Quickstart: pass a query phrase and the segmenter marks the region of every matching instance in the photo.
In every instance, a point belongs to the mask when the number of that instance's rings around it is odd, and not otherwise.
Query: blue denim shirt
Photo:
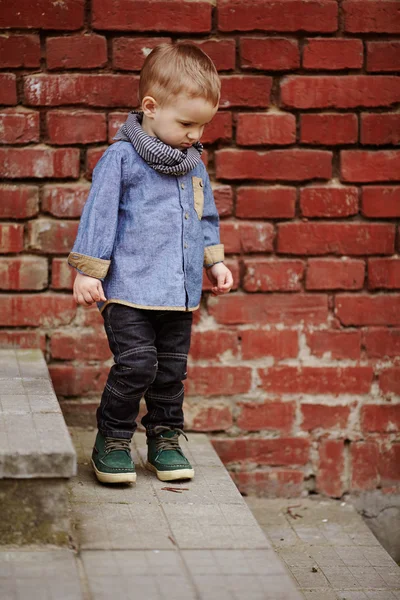
[[[82,273],[102,280],[107,302],[99,302],[98,307],[102,311],[108,303],[116,302],[140,308],[174,310],[195,310],[199,305],[202,287],[202,268],[224,260],[224,251],[219,236],[219,220],[208,175],[202,162],[185,175],[177,176],[162,174],[151,168],[138,154],[130,142],[119,141],[108,148],[94,169],[92,186],[82,214],[76,240],[67,262]]]

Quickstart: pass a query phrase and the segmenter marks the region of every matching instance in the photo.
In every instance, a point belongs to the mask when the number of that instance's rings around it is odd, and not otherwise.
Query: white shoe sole
[[[132,483],[136,482],[136,472],[130,473],[104,473],[99,471],[96,467],[93,460],[91,458],[91,462],[97,478],[100,482],[105,483]]]
[[[194,476],[194,469],[180,469],[169,471],[160,471],[155,468],[151,463],[147,461],[146,464],[146,468],[156,474],[159,480],[164,481],[169,481],[183,479],[192,479]]]

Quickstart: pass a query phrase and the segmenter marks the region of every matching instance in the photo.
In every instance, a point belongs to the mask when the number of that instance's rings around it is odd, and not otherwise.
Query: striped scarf
[[[199,162],[203,149],[203,145],[199,142],[197,142],[187,149],[181,150],[173,148],[167,144],[163,143],[159,138],[148,135],[141,127],[143,116],[142,111],[131,111],[126,121],[120,128],[114,138],[115,141],[130,141],[137,152],[148,164],[152,168],[157,171],[162,173],[176,176],[185,174],[192,170]]]

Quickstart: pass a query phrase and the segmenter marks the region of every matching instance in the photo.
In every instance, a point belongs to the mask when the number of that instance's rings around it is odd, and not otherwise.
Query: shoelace
[[[105,450],[106,452],[110,452],[116,450],[121,450],[130,452],[130,440],[126,439],[118,438],[106,437],[105,440]]]
[[[188,442],[188,439],[185,433],[179,428],[174,428],[174,437],[166,438],[159,435],[156,439],[156,452],[167,450],[177,450],[181,452],[181,449],[179,445],[179,435],[183,435]],[[157,426],[154,431],[158,434],[164,431],[171,431],[170,427],[162,426]]]

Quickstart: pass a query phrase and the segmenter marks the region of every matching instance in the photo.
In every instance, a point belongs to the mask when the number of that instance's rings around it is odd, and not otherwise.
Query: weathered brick
[[[99,395],[103,389],[107,379],[109,367],[101,365],[95,366],[83,364],[77,365],[56,363],[49,365],[49,372],[57,395],[69,397],[88,396]]]
[[[296,194],[296,189],[293,187],[273,186],[275,187],[256,187],[245,186],[237,188],[236,217],[241,218],[264,218],[268,219],[283,218],[291,218],[295,216]]]
[[[49,111],[46,116],[48,139],[50,143],[58,145],[71,144],[86,144],[106,141],[107,137],[107,130],[106,117],[105,113],[100,113],[82,110],[77,111]]]
[[[392,254],[394,250],[395,229],[393,225],[377,223],[370,224],[361,222],[345,223],[326,222],[316,223],[283,223],[278,225],[277,248],[278,253],[302,254],[348,254],[353,255],[376,254]]]
[[[336,218],[347,217],[358,213],[359,208],[358,193],[358,188],[348,186],[344,187],[320,186],[316,185],[300,189],[300,206],[303,217],[315,217]]]
[[[191,359],[196,360],[211,360],[218,361],[224,353],[232,354],[233,356],[237,356],[238,352],[238,338],[236,333],[229,331],[217,330],[219,331],[197,331],[194,327],[191,340],[190,355]]]
[[[50,2],[47,0],[35,0],[34,4],[27,0],[19,0],[18,5],[11,2],[3,2],[0,13],[0,28],[26,28],[64,30],[73,30],[78,29],[84,25],[84,0],[64,0],[61,2]]]
[[[52,263],[52,273],[51,288],[58,290],[70,290],[73,288],[73,284],[76,274],[76,270],[70,267],[67,262],[66,258],[53,258]]]
[[[267,107],[270,102],[270,96],[272,85],[272,77],[263,76],[239,75],[227,75],[221,77],[221,93],[220,104],[221,108],[236,107]]]
[[[228,112],[218,112],[215,116],[210,124],[205,127],[201,140],[205,144],[213,143],[219,141],[230,141],[232,138],[232,113]]]
[[[364,329],[362,333],[363,339],[363,343],[368,358],[396,357],[400,355],[400,329],[392,328],[385,328],[372,328]]]
[[[217,210],[220,217],[232,216],[233,210],[233,193],[232,186],[215,183],[211,185]]]
[[[107,42],[105,37],[93,33],[88,35],[78,35],[58,37],[48,37],[46,40],[46,57],[48,69],[89,69],[104,66],[107,62]]]
[[[42,326],[50,327],[69,324],[75,316],[76,312],[76,304],[71,294],[66,295],[60,294],[48,293],[40,294],[36,293],[34,294],[6,294],[0,295],[0,325],[10,327],[17,326],[29,326],[33,327]]]
[[[333,360],[349,359],[356,360],[360,358],[361,354],[361,331],[312,331],[306,332],[306,341],[312,355],[320,357],[327,357]]]
[[[268,259],[260,258],[262,259],[247,259],[244,261],[245,271],[243,281],[243,289],[248,292],[269,291],[279,291],[294,292],[300,290],[304,272],[304,264],[301,260]]]
[[[370,296],[363,294],[337,294],[335,300],[335,314],[343,325],[347,326],[351,325],[356,326],[381,325],[400,325],[400,294],[393,294]]]
[[[297,438],[291,437],[289,438],[259,439],[255,438],[215,439],[212,440],[213,445],[224,464],[235,463],[246,463],[250,462],[262,465],[278,466],[283,465],[303,465],[308,462],[310,445],[310,440],[303,438]]]
[[[388,76],[357,75],[339,76],[313,76],[293,75],[284,78],[281,83],[281,97],[283,106],[293,108],[305,109],[312,108],[352,108],[360,106],[371,107],[388,106],[400,100],[400,77]]]
[[[356,114],[335,114],[324,113],[320,114],[307,114],[301,115],[300,126],[301,124],[300,141],[303,143],[318,145],[339,145],[356,143],[358,139],[358,122]]]
[[[35,216],[39,210],[39,197],[37,186],[6,185],[0,185],[0,194],[1,198],[0,207],[0,218],[5,219],[3,218],[23,219]]]
[[[281,433],[290,434],[294,424],[295,416],[295,402],[268,401],[261,403],[252,402],[240,403],[236,406],[240,409],[240,413],[237,419],[237,425],[243,430],[252,431],[267,430],[278,431]]]
[[[282,180],[301,181],[315,178],[330,179],[332,172],[332,153],[328,151],[299,149],[275,150],[264,152],[249,150],[221,149],[215,152],[216,168],[216,176],[220,179],[253,179],[271,181]]]
[[[367,72],[387,72],[391,71],[396,72],[400,69],[400,41],[391,40],[389,41],[379,41],[367,42]]]
[[[321,429],[325,430],[341,428],[346,428],[350,414],[350,406],[339,406],[341,405],[332,406],[317,404],[301,404],[301,411],[302,419],[301,428],[306,431],[310,432],[316,429]]]
[[[367,144],[382,145],[389,144],[398,145],[400,141],[400,114],[390,113],[380,113],[378,114],[373,113],[369,114],[361,114],[361,127],[360,140],[362,144]]]
[[[71,148],[64,148],[56,149],[44,146],[39,146],[33,147],[29,146],[24,148],[0,148],[0,176],[7,179],[24,178],[62,178],[66,177],[77,178],[79,175],[79,168],[80,154],[79,149]]]
[[[284,323],[288,326],[303,321],[307,323],[317,323],[326,322],[328,315],[327,296],[323,294],[294,294],[272,293],[251,295],[241,294],[234,294],[223,297],[209,298],[207,304],[209,314],[215,318],[218,323],[229,325],[237,324],[270,323]]]
[[[305,40],[305,45],[303,51],[303,68],[312,70],[314,69],[329,70],[356,69],[362,68],[363,63],[363,43],[361,39],[344,39],[310,38]]]
[[[24,248],[24,227],[22,224],[10,223],[0,223],[0,253],[14,253],[22,251]]]
[[[40,65],[40,39],[38,35],[0,35],[0,68],[15,68],[26,67],[24,68],[37,67]]]
[[[382,450],[379,456],[379,470],[382,487],[389,486],[395,484],[399,485],[400,477],[399,467],[400,461],[400,443],[393,443],[390,448]]]
[[[12,348],[18,349],[19,348],[26,349],[39,348],[44,351],[46,346],[46,339],[45,334],[36,329],[37,330],[20,330],[16,329],[8,330],[2,329],[0,332],[0,347],[5,349]]]
[[[138,76],[111,74],[46,74],[42,73],[25,77],[24,90],[25,104],[32,106],[55,106],[80,104],[84,103],[89,106],[104,107],[124,106],[132,108],[137,104]]]
[[[31,142],[39,142],[40,133],[39,112],[17,109],[5,109],[0,112],[0,142],[4,144],[23,144]]]
[[[304,486],[304,475],[302,471],[293,469],[279,469],[275,468],[267,471],[261,470],[253,470],[249,472],[243,471],[238,472],[236,471],[231,473],[232,478],[241,493],[245,495],[252,495],[270,498],[292,498],[301,496]]]
[[[307,290],[351,289],[354,290],[362,288],[364,284],[365,268],[365,264],[363,260],[349,259],[345,260],[335,259],[317,259],[309,259],[307,269],[305,286]]]
[[[68,218],[80,217],[90,189],[90,184],[86,183],[73,183],[69,184],[53,184],[45,185],[43,189],[42,204],[42,210],[57,217]]]
[[[2,257],[0,260],[0,290],[42,290],[48,286],[48,268],[47,259],[43,257],[29,256],[22,256],[18,257]]]
[[[190,430],[203,432],[216,431],[225,431],[231,427],[233,423],[231,408],[228,406],[219,406],[213,405],[211,406],[199,406],[193,418],[190,426]]]
[[[111,358],[111,353],[105,333],[101,334],[97,331],[95,333],[88,331],[83,331],[75,329],[74,331],[63,330],[54,332],[51,336],[50,350],[52,358],[63,360],[78,360],[82,361],[87,360],[89,356],[91,360],[107,360]]]
[[[223,38],[225,39],[192,40],[189,40],[205,52],[211,59],[214,63],[218,71],[223,71],[232,70],[235,68],[236,58],[236,43],[234,39]]]
[[[211,3],[207,0],[199,0],[194,3],[189,0],[136,0],[134,3],[128,0],[92,0],[92,26],[96,29],[143,32],[144,31],[157,31],[198,33],[209,32],[211,28]]]
[[[243,113],[237,115],[237,122],[236,139],[238,145],[287,145],[296,142],[296,121],[295,116],[291,114],[261,113]]]
[[[107,148],[107,146],[102,146],[100,147],[89,148],[86,153],[86,170],[85,174],[86,178],[91,179],[93,170],[103,154]]]
[[[295,69],[300,66],[300,55],[297,40],[281,38],[271,38],[247,37],[240,39],[240,48],[241,66],[244,70],[249,68],[254,69],[280,71]]]
[[[345,30],[349,32],[366,33],[372,32],[379,33],[400,33],[400,8],[399,3],[395,0],[370,0],[367,6],[363,0],[345,0],[342,5],[344,13],[344,22]]]
[[[78,227],[78,222],[63,220],[61,221],[42,218],[28,222],[28,248],[50,254],[69,253],[74,243]]]
[[[400,186],[369,186],[362,188],[362,214],[367,217],[378,218],[383,218],[387,217],[392,218],[400,217]]]
[[[5,105],[15,105],[17,102],[16,75],[14,74],[4,73],[0,73],[0,104]]]
[[[369,289],[375,289],[379,288],[388,289],[393,289],[400,288],[400,258],[372,258],[368,260],[368,285]]]
[[[344,473],[345,464],[344,461],[344,445],[343,440],[338,440],[329,439],[321,441],[319,448],[319,462],[316,481],[316,490],[320,493],[330,496],[337,497],[341,497],[345,490]]]
[[[258,369],[258,373],[261,381],[262,388],[268,392],[279,393],[293,393],[298,394],[302,393],[313,394],[361,394],[370,392],[373,375],[372,367],[305,367],[286,366],[269,367],[265,369]]]
[[[380,373],[379,378],[379,386],[384,394],[391,394],[400,395],[400,367],[394,365],[394,367],[386,369]],[[400,414],[400,404],[397,408],[397,421],[395,426],[397,431],[399,430],[400,420],[399,418]],[[391,427],[393,428],[393,424]]]
[[[366,404],[361,409],[361,427],[364,434],[371,433],[392,433],[400,431],[400,404]]]
[[[211,396],[240,394],[249,392],[251,385],[251,368],[247,367],[210,366],[205,367],[192,365],[189,369],[189,378],[187,381],[187,395],[192,395]]]
[[[121,37],[113,39],[112,44],[113,68],[116,69],[134,71],[140,71],[143,65],[145,59],[155,47],[163,43],[170,43],[172,38],[166,37],[140,37],[136,38],[126,37]]]
[[[400,180],[400,151],[388,150],[372,151],[372,152],[361,150],[350,150],[341,152],[341,172],[343,181],[358,182],[374,182],[396,180]]]
[[[271,356],[278,360],[288,358],[294,358],[298,356],[299,349],[298,332],[289,330],[273,330],[248,329],[240,331],[242,358],[245,360],[251,360],[268,356]]]
[[[331,0],[316,1],[292,0],[289,3],[285,0],[279,0],[267,3],[263,0],[250,0],[244,4],[241,0],[219,0],[218,7],[218,30],[223,31],[248,31],[257,30],[286,32],[287,31],[332,32],[337,31],[338,21],[338,10],[337,3]]]
[[[273,226],[269,223],[239,222],[222,221],[220,227],[221,237],[221,241],[225,246],[225,251],[227,254],[245,252],[245,253],[260,252],[272,252],[273,248],[274,230]]]
[[[113,112],[108,114],[108,142],[113,143],[113,139],[119,129],[125,122],[128,116],[128,112]]]
[[[371,441],[372,442],[353,442],[350,447],[351,471],[351,489],[363,491],[376,488],[379,482],[378,464],[379,460],[379,448],[377,444]]]

